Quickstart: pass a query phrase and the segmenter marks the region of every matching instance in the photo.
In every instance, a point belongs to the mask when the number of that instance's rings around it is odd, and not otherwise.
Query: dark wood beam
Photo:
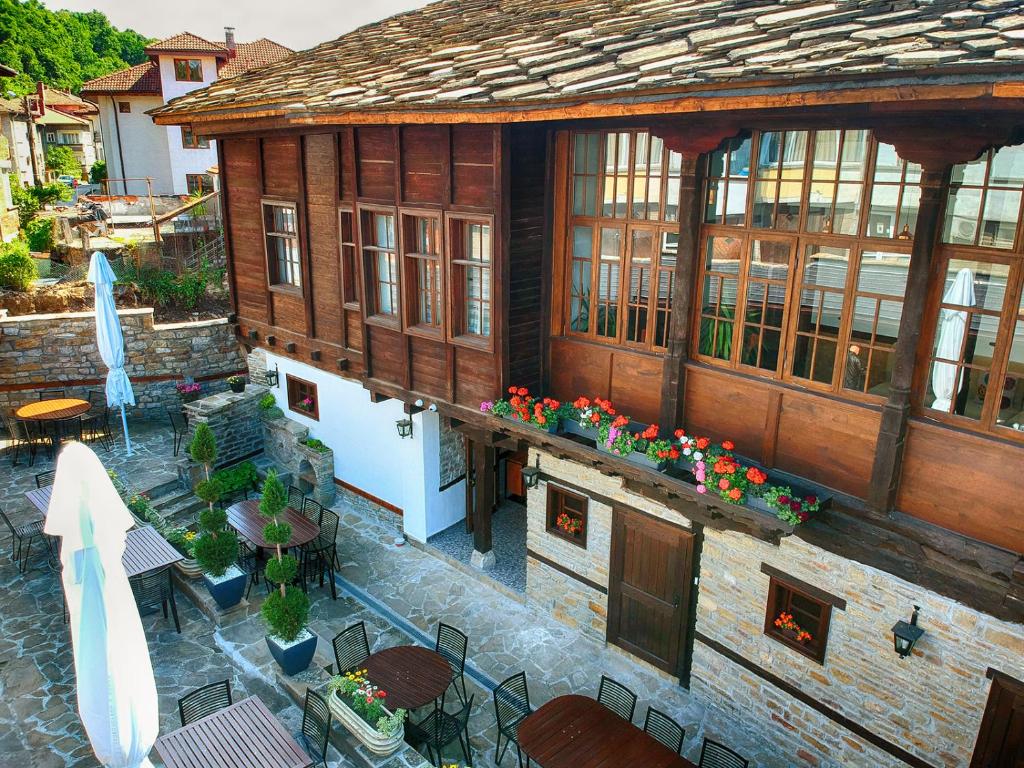
[[[492,550],[492,519],[494,500],[494,473],[495,449],[481,441],[474,441],[473,446],[474,479],[473,486],[474,499],[473,520],[473,534],[474,550],[484,556]]]
[[[900,476],[909,420],[913,375],[926,302],[934,248],[941,223],[939,217],[942,200],[942,186],[950,170],[948,165],[940,170],[924,170],[920,181],[921,195],[902,313],[894,354],[893,370],[888,400],[883,407],[868,497],[869,506],[877,512],[887,513],[894,508]]]

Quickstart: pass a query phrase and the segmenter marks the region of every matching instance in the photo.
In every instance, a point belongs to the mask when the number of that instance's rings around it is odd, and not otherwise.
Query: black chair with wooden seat
[[[440,708],[436,708],[419,723],[407,724],[407,739],[413,746],[426,745],[428,757],[434,765],[439,767],[442,765],[444,748],[458,740],[466,765],[471,765],[472,755],[468,734],[468,721],[475,696],[470,696],[459,711],[452,713],[447,712]]]
[[[342,674],[359,668],[370,654],[364,622],[361,621],[338,633],[332,641],[335,657],[335,674]]]
[[[442,622],[438,626],[435,651],[447,660],[452,670],[452,685],[455,689],[461,703],[466,703],[466,691],[464,677],[464,672],[468,643],[468,638],[463,632]]]
[[[705,737],[702,747],[698,768],[748,768],[749,762],[734,751],[720,743]]]
[[[597,700],[598,702],[627,721],[631,722],[634,715],[637,700],[637,696],[625,686],[602,674]]]
[[[325,509],[315,502],[311,503],[320,508],[318,515],[320,532],[317,537],[302,548],[302,565],[304,579],[312,582],[314,576],[318,577],[320,586],[323,587],[325,575],[329,584],[333,601],[337,599],[334,569],[337,545],[336,541],[340,519],[336,513],[329,509]],[[312,500],[306,499],[308,508]]]
[[[43,526],[45,521],[38,520],[16,527],[1,507],[0,509],[0,517],[10,533],[12,538],[11,553],[12,562],[18,564],[20,572],[25,573],[27,569],[28,560],[33,544],[38,540],[44,540]]]
[[[43,472],[42,472],[35,475],[35,481],[38,489],[54,485],[56,470],[48,470]]]
[[[300,489],[294,486],[289,486],[288,491],[288,499],[287,503],[288,507],[299,512],[303,512],[304,504],[306,497]]]
[[[166,410],[173,433],[173,456],[178,456],[181,447],[184,439],[188,432],[188,426],[187,419],[181,411],[168,408]]]
[[[138,606],[140,610],[155,608],[162,609],[165,621],[168,617],[168,606],[172,614],[176,630],[180,635],[181,629],[175,601],[173,583],[171,577],[170,566],[129,578],[130,584]]]
[[[233,703],[230,684],[230,680],[225,680],[214,682],[190,692],[180,699],[178,703],[180,719],[182,727],[229,706]]]
[[[322,765],[327,766],[327,756],[331,722],[332,718],[326,699],[311,688],[307,687],[303,711],[301,734],[308,754],[314,761],[313,765]]]
[[[654,738],[677,754],[681,753],[682,748],[685,737],[685,730],[673,719],[661,711],[649,706],[645,718],[643,730]]]
[[[520,672],[504,680],[493,692],[496,720],[499,731],[496,746],[498,752],[497,763],[499,767],[510,743],[516,744],[517,758],[517,765],[521,768],[523,764],[523,754],[518,741],[518,728],[522,721],[532,713],[525,672]],[[504,748],[500,747],[503,736],[506,740]],[[530,760],[527,756],[525,765],[529,768]]]

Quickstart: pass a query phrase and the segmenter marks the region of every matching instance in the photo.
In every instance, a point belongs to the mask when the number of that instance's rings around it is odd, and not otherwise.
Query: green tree
[[[18,239],[8,243],[0,243],[0,287],[20,291],[26,291],[38,276],[34,261],[29,254],[28,246],[25,241]]]
[[[216,577],[222,576],[238,557],[238,542],[236,534],[228,527],[226,513],[213,505],[221,497],[222,490],[219,483],[211,477],[211,469],[217,456],[217,449],[214,435],[207,423],[199,423],[188,448],[191,458],[204,466],[205,479],[196,485],[195,492],[209,507],[199,515],[200,535],[196,538],[194,551],[196,560],[206,573]]]
[[[107,179],[107,166],[105,160],[96,160],[90,170],[89,182],[93,184],[99,184]]]
[[[282,547],[290,540],[292,529],[290,525],[278,519],[287,506],[287,494],[275,471],[270,470],[264,483],[259,507],[262,514],[269,519],[263,530],[265,540],[275,545],[275,557],[266,563],[265,578],[278,587],[266,598],[260,610],[274,635],[286,641],[293,641],[306,625],[309,611],[309,598],[303,591],[291,584],[298,571],[298,562],[294,556],[283,553]]]
[[[47,168],[56,172],[60,175],[69,175],[77,179],[81,177],[82,173],[82,167],[70,147],[64,146],[51,146],[46,151],[45,160]]]

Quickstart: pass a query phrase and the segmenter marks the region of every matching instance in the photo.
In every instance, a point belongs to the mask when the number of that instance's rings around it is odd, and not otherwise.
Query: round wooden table
[[[89,410],[90,406],[89,401],[73,398],[62,398],[58,399],[42,400],[24,405],[15,411],[15,415],[18,419],[36,421],[58,421],[73,418],[81,415]]]
[[[433,702],[444,694],[452,680],[452,670],[447,660],[435,651],[419,646],[399,646],[385,649],[368,657],[362,665],[370,682],[387,693],[386,703],[389,709],[402,708],[408,710],[413,710]]]
[[[226,511],[229,525],[254,545],[262,549],[273,549],[276,545],[266,541],[263,536],[263,530],[269,519],[260,512],[258,500],[250,499],[231,505]],[[316,538],[321,531],[317,525],[292,508],[286,508],[279,519],[290,524],[292,531],[291,539],[283,546],[285,549],[304,545]]]

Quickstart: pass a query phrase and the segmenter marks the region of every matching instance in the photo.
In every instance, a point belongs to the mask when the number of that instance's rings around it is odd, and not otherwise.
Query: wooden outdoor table
[[[45,516],[47,514],[52,492],[52,486],[47,486],[32,490],[24,493],[29,502]]]
[[[157,739],[155,746],[167,768],[309,768],[313,761],[258,697],[249,697]]]
[[[90,407],[89,401],[73,398],[61,398],[59,399],[42,400],[24,405],[15,411],[15,416],[21,420],[44,421],[57,421],[76,417],[88,411]]]
[[[145,526],[128,531],[125,550],[121,559],[128,576],[131,577],[162,568],[184,559],[183,555],[175,549],[151,526]]]
[[[522,721],[518,729],[518,742],[523,751],[543,768],[620,768],[624,766],[642,766],[646,768],[697,768],[693,763],[676,754],[639,728],[623,719],[593,699],[577,695],[568,695],[552,699]]]
[[[277,546],[266,541],[263,536],[263,530],[268,520],[259,510],[259,500],[245,500],[230,506],[226,511],[229,523],[238,533],[257,547],[267,549]],[[319,527],[296,510],[287,507],[282,517],[292,528],[292,534],[287,544],[282,545],[286,548],[301,546],[315,539],[320,533]]]
[[[447,660],[435,651],[419,646],[399,646],[386,649],[369,656],[362,665],[370,682],[387,693],[386,703],[389,709],[401,708],[411,710],[430,704],[443,695],[452,681],[452,670]]]

